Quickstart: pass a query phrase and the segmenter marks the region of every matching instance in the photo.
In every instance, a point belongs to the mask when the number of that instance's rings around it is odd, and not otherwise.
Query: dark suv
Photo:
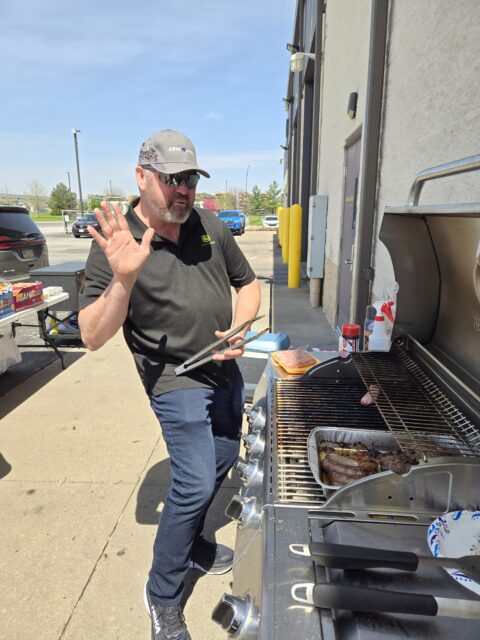
[[[0,280],[15,282],[28,280],[30,269],[37,268],[49,265],[47,244],[44,236],[34,221],[30,218],[28,209],[26,207],[11,205],[0,205]]]

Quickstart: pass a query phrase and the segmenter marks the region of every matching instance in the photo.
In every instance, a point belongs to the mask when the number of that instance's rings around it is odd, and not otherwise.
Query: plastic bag
[[[0,334],[0,374],[4,373],[8,368],[16,364],[20,363],[22,359],[21,354],[15,341],[11,335],[4,335]]]

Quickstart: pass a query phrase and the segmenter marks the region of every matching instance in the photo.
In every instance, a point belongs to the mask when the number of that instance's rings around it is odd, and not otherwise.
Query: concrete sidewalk
[[[135,370],[133,362],[120,333],[98,352],[69,353],[67,370],[61,371],[58,360],[2,397],[0,433],[0,578],[0,638],[8,640],[142,640],[150,637],[150,623],[143,606],[143,587],[151,560],[151,552],[158,519],[169,482],[169,460],[160,431]],[[259,275],[275,275],[272,298],[274,330],[290,332],[293,345],[326,346],[333,335],[320,309],[309,309],[307,286],[289,291],[281,274],[285,272],[273,232],[249,235],[242,247]],[[185,613],[192,640],[224,640],[225,634],[209,618],[222,593],[230,591],[231,574],[212,576],[189,572]],[[235,525],[224,517],[224,508],[239,485],[236,473],[223,484],[206,525],[219,542],[234,546]],[[269,314],[269,284],[264,282],[262,313]]]
[[[143,608],[142,591],[151,560],[151,551],[159,513],[169,482],[169,460],[159,429],[122,338],[119,334],[100,351],[87,354],[31,396],[3,419],[0,432],[1,452],[12,470],[0,482],[1,543],[0,548],[0,574],[3,580],[0,595],[0,637],[10,640],[57,640],[150,638],[149,621]],[[216,577],[190,572],[188,593],[197,581],[194,598],[187,600],[185,612],[194,639],[225,638],[220,629],[210,621],[210,613],[223,591],[229,591],[230,574]],[[237,481],[227,480],[220,491],[208,525],[219,541],[233,546],[235,527],[222,515]]]

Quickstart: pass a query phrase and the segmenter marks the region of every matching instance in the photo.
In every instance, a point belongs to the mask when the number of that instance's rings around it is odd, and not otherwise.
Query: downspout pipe
[[[365,316],[366,307],[369,303],[371,283],[374,277],[374,272],[372,266],[372,253],[376,198],[383,96],[389,4],[389,0],[372,0],[370,41],[365,122],[363,131],[364,139],[362,162],[361,190],[359,220],[360,226],[357,243],[358,269],[358,277],[354,313],[354,321],[362,326]]]
[[[318,169],[320,136],[320,101],[322,73],[322,51],[323,41],[322,43],[323,29],[324,0],[317,0],[316,32],[315,37],[315,56],[314,79],[313,117],[312,136],[312,149],[311,172],[310,194],[317,194]]]

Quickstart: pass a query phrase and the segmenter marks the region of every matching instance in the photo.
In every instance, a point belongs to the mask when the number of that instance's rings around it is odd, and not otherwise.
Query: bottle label
[[[349,352],[347,353],[356,352],[358,349],[358,338],[354,338],[342,336],[340,336],[339,341],[339,351]]]

